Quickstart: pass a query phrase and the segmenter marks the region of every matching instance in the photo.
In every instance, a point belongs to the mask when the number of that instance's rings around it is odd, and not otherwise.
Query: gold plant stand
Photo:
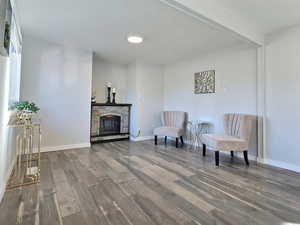
[[[41,136],[41,130],[40,123],[29,123],[27,124],[23,124],[9,125],[17,131],[16,142],[16,161],[11,175],[6,187],[7,190],[27,185],[35,184],[40,182],[40,158]]]

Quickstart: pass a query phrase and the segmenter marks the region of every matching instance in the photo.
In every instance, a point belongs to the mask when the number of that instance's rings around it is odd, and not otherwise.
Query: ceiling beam
[[[217,28],[229,31],[239,36],[244,40],[258,47],[264,45],[264,35],[258,31],[252,23],[236,13],[231,9],[225,7],[217,0],[159,0],[162,2],[200,20]]]

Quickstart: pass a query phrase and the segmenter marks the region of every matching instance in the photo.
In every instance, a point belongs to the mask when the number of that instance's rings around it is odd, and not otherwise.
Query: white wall
[[[138,122],[137,115],[137,104],[138,100],[137,93],[137,78],[136,63],[131,63],[133,64],[129,64],[127,70],[127,102],[131,104],[132,104],[131,110],[130,127],[130,133],[132,136],[136,136],[138,135],[137,120]]]
[[[136,62],[128,66],[128,102],[133,104],[132,110],[131,123],[131,135],[136,136],[140,130],[140,137],[153,136],[153,128],[160,126],[160,113],[163,109],[163,67],[158,65],[153,65],[140,62]]]
[[[117,88],[117,97],[116,99],[117,103],[129,103],[133,104],[131,112],[131,135],[136,136],[140,132],[140,136],[152,136],[153,130],[156,127],[160,125],[160,113],[163,108],[163,67],[159,65],[154,65],[141,62],[134,62],[126,66],[121,65],[105,61],[100,58],[96,55],[93,56],[93,73],[92,86],[96,93],[96,98],[97,102],[106,102],[106,94],[107,96],[105,85],[107,82],[111,82],[113,87]]]
[[[8,57],[4,57],[0,56],[0,203],[1,201],[5,190],[5,186],[12,171],[16,157],[16,146],[15,139],[17,134],[16,130],[12,128],[7,126],[9,118],[9,105],[14,102],[19,100],[20,90],[20,82],[21,46],[22,37],[20,35],[18,23],[16,19],[17,15],[15,14],[16,12],[13,7],[14,18],[12,18],[11,31],[11,44],[10,53]],[[0,4],[1,5],[3,1]],[[1,21],[1,15],[0,18]]]
[[[137,63],[137,82],[138,104],[138,116],[137,114],[138,123],[137,125],[141,132],[141,136],[153,136],[153,129],[156,127],[161,126],[160,114],[163,109],[163,67],[158,65],[153,65],[142,63]]]
[[[111,82],[113,87],[116,88],[117,93],[116,94],[116,103],[125,103],[127,95],[127,67],[122,65],[117,64],[105,61],[98,56],[94,54],[93,61],[93,69],[92,88],[96,93],[96,102],[102,103],[106,102],[107,98],[107,89],[105,86],[107,82]]]
[[[300,106],[299,102],[300,96],[300,66],[299,62],[300,56],[300,26],[297,26],[290,29],[273,34],[267,37],[266,50],[266,105],[267,127],[267,141],[266,160],[275,165],[300,171],[300,153],[299,149],[300,143],[299,133],[300,119]]]
[[[90,109],[92,70],[92,53],[68,48],[41,40],[33,37],[25,36],[23,46],[22,76],[21,89],[21,99],[35,102],[41,108],[40,115],[42,122],[42,130],[43,134],[42,147],[48,150],[52,150],[69,146],[89,145],[90,125]]]
[[[13,57],[11,52],[10,57],[4,57],[0,56],[0,162],[0,203],[2,198],[5,188],[6,183],[12,171],[16,157],[16,144],[15,139],[17,134],[17,130],[13,128],[7,126],[9,118],[9,105],[11,104],[10,100],[14,102],[19,100],[20,75],[18,70],[16,74],[16,70],[12,67],[19,67]]]
[[[9,57],[4,57],[0,55],[0,161],[1,159],[0,168],[0,203],[4,193],[6,182],[10,172],[10,168],[14,158],[13,153],[8,147],[8,141],[9,143],[8,137],[9,129],[7,128],[8,106],[8,95],[9,89],[8,91],[9,83]]]
[[[233,112],[246,113],[256,115],[256,49],[234,48],[236,49],[226,50],[201,56],[197,58],[166,66],[164,78],[164,110],[179,110],[188,112],[190,120],[201,120],[210,121],[213,125],[211,132],[223,132],[223,114]],[[216,94],[194,94],[194,73],[213,69],[216,71]],[[256,126],[253,133],[253,141],[251,145],[250,154],[256,156]]]

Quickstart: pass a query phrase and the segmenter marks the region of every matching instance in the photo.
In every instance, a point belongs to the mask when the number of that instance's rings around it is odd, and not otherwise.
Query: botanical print
[[[210,71],[198,72],[200,73],[195,73],[195,94],[200,94],[215,93],[215,70],[208,70]]]

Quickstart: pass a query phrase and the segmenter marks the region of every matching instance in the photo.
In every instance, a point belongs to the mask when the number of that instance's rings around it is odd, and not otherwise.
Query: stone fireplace
[[[130,112],[131,104],[115,104],[97,103],[93,103],[91,110],[91,143],[97,142],[112,141],[125,139],[129,139],[130,135]]]

